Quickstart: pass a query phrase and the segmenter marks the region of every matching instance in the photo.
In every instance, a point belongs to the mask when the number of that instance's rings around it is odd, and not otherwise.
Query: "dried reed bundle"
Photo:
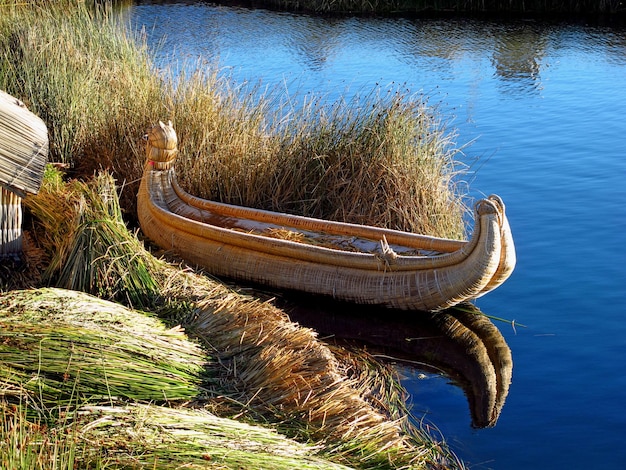
[[[290,321],[283,312],[269,304],[253,299],[246,301],[234,293],[229,296],[215,292],[198,303],[198,308],[187,323],[188,332],[219,350],[220,363],[227,367],[228,377],[242,395],[240,400],[252,408],[281,419],[285,423],[300,423],[291,426],[284,424],[289,433],[300,438],[322,441],[334,458],[353,462],[356,455],[364,468],[378,468],[382,461],[392,468],[399,463],[433,462],[443,455],[442,448],[437,448],[437,458],[427,439],[418,443],[407,431],[407,416],[391,416],[364,397],[372,393],[371,383],[358,379],[349,379],[342,364],[323,343],[318,340],[315,333]]]
[[[177,409],[151,405],[104,406],[87,405],[75,410],[68,410],[50,427],[50,420],[29,417],[32,411],[23,406],[14,407],[0,401],[0,468],[25,470],[90,468],[145,468],[168,470],[173,468],[292,469],[307,469],[348,470],[347,467],[329,462],[315,456],[318,448],[298,443],[288,439],[273,431],[227,419],[219,418],[202,410]]]
[[[228,419],[220,418],[203,410],[178,409],[148,405],[134,405],[122,407],[84,407],[77,412],[80,416],[80,433],[83,439],[96,443],[109,460],[121,465],[142,465],[156,469],[187,468],[230,468],[290,470],[295,469],[339,469],[349,470],[344,466],[326,461],[316,456],[319,448],[298,443],[288,439],[274,431]],[[133,442],[133,447],[128,446],[128,442]]]
[[[154,402],[189,400],[197,397],[210,365],[209,359],[201,348],[188,340],[180,328],[167,329],[161,321],[118,305],[82,293],[58,289],[35,290],[6,292],[0,296],[0,357],[0,380],[3,396],[22,401],[26,399],[48,408],[86,401],[108,403],[118,400],[156,401]]]
[[[144,306],[149,304],[153,298],[159,296],[159,289],[151,273],[155,270],[155,259],[147,253],[135,235],[129,232],[124,223],[114,180],[110,174],[102,173],[87,183],[76,181],[64,184],[53,177],[43,185],[41,193],[25,200],[25,204],[37,218],[46,239],[41,242],[54,254],[45,276],[59,287],[87,292],[105,298],[123,300],[134,306]]]

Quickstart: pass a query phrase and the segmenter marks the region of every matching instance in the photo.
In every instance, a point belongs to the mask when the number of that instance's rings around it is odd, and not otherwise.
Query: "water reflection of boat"
[[[464,304],[435,313],[422,312],[418,315],[404,311],[368,306],[359,306],[324,300],[320,298],[293,299],[281,296],[285,303],[280,306],[286,309],[291,319],[305,326],[315,329],[322,337],[327,336],[343,341],[353,341],[369,350],[409,365],[418,363],[421,368],[442,371],[464,390],[469,406],[473,426],[479,428],[495,426],[505,402],[511,381],[513,364],[511,351],[497,327],[472,304]]]
[[[178,185],[173,166],[177,151],[177,139],[173,127],[160,123],[147,134],[147,161],[138,196],[138,216],[144,234],[165,249],[174,251],[187,260],[203,267],[215,275],[262,284],[275,288],[296,290],[361,304],[375,304],[402,309],[437,310],[480,296],[494,289],[508,278],[515,264],[515,254],[511,235],[503,204],[499,197],[493,196],[478,202],[475,209],[476,222],[471,240],[465,241],[452,240],[366,226],[333,222],[241,207],[204,200],[188,194]]]

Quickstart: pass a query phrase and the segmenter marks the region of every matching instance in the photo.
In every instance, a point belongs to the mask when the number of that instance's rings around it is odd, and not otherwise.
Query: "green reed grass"
[[[153,468],[165,469],[176,468],[200,468],[264,469],[269,468],[280,470],[303,469],[347,469],[347,467],[327,461],[317,456],[319,448],[295,442],[271,430],[219,417],[202,410],[180,409],[142,405],[120,408],[99,407],[94,413],[107,419],[103,426],[90,427],[86,433],[89,438],[97,441],[107,450],[109,457],[121,463],[135,460]],[[124,442],[130,439],[138,444],[134,449],[124,449]]]
[[[42,289],[34,291],[11,291],[0,296],[0,358],[0,382],[14,392],[3,392],[4,399],[16,394],[18,399],[24,400],[23,391],[30,398],[49,408],[87,401],[108,403],[118,400],[153,401],[177,401],[194,399],[202,394],[203,376],[207,378],[210,371],[210,360],[199,346],[189,341],[179,329],[168,329],[158,320],[115,304],[77,292],[54,289]]]
[[[7,469],[34,470],[71,470],[76,468],[78,449],[75,441],[76,434],[66,428],[52,428],[40,419],[33,420],[28,417],[28,410],[23,404],[17,405],[9,405],[5,402],[0,402],[0,468]],[[99,466],[86,466],[82,468],[103,468]]]
[[[263,469],[348,470],[345,466],[328,461],[316,455],[320,450],[316,447],[298,443],[270,430],[215,416],[203,410],[172,408],[153,405],[99,406],[88,405],[66,410],[63,416],[52,420],[45,417],[32,417],[32,411],[22,404],[15,406],[0,403],[0,467],[4,469],[36,470],[104,469],[109,468],[142,469],[146,468],[164,470],[175,468]]]

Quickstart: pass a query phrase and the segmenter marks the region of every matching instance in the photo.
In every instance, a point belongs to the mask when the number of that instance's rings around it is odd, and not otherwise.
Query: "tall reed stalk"
[[[0,468],[7,469],[34,470],[71,470],[75,468],[77,461],[83,459],[77,456],[78,452],[75,440],[77,434],[66,428],[51,428],[45,421],[28,416],[30,411],[24,404],[16,405],[10,405],[0,401],[0,464]]]

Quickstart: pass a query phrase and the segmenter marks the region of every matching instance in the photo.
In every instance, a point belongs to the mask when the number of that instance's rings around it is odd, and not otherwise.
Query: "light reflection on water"
[[[510,23],[440,20],[321,18],[197,4],[140,4],[125,11],[135,24],[145,24],[153,46],[165,37],[157,55],[158,67],[175,67],[186,61],[195,64],[199,56],[229,69],[236,80],[280,84],[293,94],[315,92],[335,97],[397,83],[415,92],[425,91],[447,116],[454,116],[460,144],[478,139],[465,151],[475,173],[467,175],[473,197],[496,192],[505,200],[518,252],[518,266],[505,285],[476,302],[486,314],[512,319],[526,327],[497,323],[513,352],[514,370],[509,396],[496,428],[477,431],[470,428],[466,401],[461,392],[437,377],[421,381],[409,370],[405,384],[412,391],[417,412],[424,410],[460,455],[481,468],[514,469],[541,468],[598,468],[621,468],[626,457],[623,440],[626,423],[623,401],[626,377],[621,371],[626,361],[626,324],[624,320],[626,291],[626,235],[626,33],[624,29],[521,21]]]

